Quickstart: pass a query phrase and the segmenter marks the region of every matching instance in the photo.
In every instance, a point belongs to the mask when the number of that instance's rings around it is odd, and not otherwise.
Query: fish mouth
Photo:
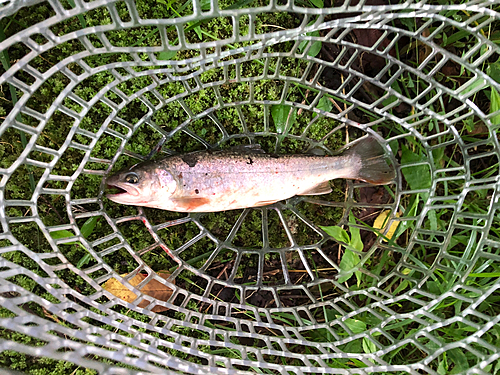
[[[109,193],[105,195],[109,200],[115,201],[122,200],[122,198],[131,197],[139,197],[139,191],[135,188],[127,184],[122,183],[118,182],[115,183],[111,182],[107,182],[107,188],[109,189]]]

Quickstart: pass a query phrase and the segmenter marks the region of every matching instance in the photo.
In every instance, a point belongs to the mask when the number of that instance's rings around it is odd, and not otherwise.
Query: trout
[[[108,178],[106,182],[108,186],[119,190],[118,193],[106,195],[110,200],[122,204],[143,206],[179,212],[213,212],[263,206],[298,195],[314,195],[329,194],[332,190],[328,181],[339,178],[359,180],[378,185],[391,183],[395,177],[395,169],[386,162],[383,147],[372,137],[367,137],[352,146],[339,156],[321,156],[305,154],[290,155],[265,153],[258,145],[245,145],[226,150],[209,150],[165,157],[159,160],[139,163]]]

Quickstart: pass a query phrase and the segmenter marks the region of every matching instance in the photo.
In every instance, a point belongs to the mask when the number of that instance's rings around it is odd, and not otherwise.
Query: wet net
[[[230,3],[211,1],[138,1],[27,0],[1,2],[1,35],[0,218],[0,364],[4,373],[50,369],[57,373],[139,374],[156,373],[232,374],[250,372],[269,374],[467,373],[488,374],[500,371],[500,302],[499,163],[500,86],[498,5],[493,1],[471,1],[453,5],[424,1],[391,5],[383,1],[338,2],[277,0]],[[328,155],[367,135],[377,138],[398,173],[394,184],[376,187],[356,181],[334,180],[329,195],[296,197],[266,207],[215,213],[185,214],[116,204],[105,198],[105,177],[127,165],[176,153],[257,143],[268,152],[285,153],[321,152]]]

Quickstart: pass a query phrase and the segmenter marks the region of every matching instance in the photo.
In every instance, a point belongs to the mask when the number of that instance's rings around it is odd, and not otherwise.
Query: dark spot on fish
[[[247,164],[251,164],[249,165],[253,164],[253,161],[251,157],[248,157],[248,159]]]
[[[209,173],[205,173],[206,177],[208,174]]]
[[[196,154],[190,153],[192,154],[186,154],[181,157],[184,162],[190,167],[192,168],[193,167],[197,164],[198,160],[198,156]]]
[[[199,194],[199,190],[197,189],[195,189],[195,193],[198,194]]]
[[[178,174],[178,178],[181,179],[183,176],[182,172]]]

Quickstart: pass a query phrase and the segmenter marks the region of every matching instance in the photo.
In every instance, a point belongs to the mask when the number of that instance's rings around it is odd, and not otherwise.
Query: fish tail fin
[[[350,178],[360,180],[376,185],[383,185],[391,183],[395,178],[395,168],[389,165],[386,159],[384,150],[375,138],[369,137],[357,143],[342,154],[348,157],[357,157],[360,163],[360,167],[356,174]]]

